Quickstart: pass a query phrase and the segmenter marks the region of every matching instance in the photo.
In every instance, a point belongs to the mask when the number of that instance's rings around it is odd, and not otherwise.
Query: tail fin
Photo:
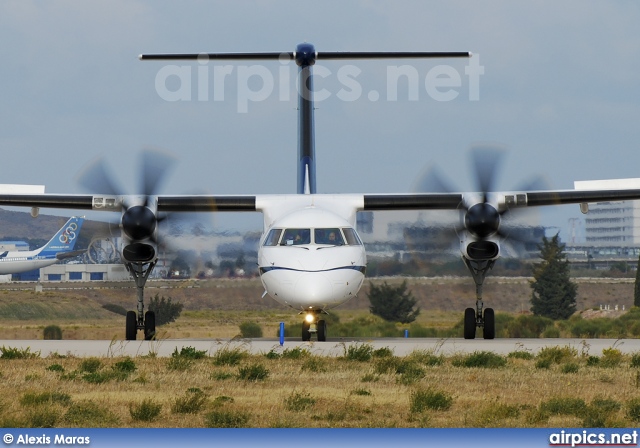
[[[73,251],[74,247],[79,235],[80,230],[84,220],[84,217],[71,217],[49,242],[41,248],[39,255],[44,256],[55,256],[60,253]]]

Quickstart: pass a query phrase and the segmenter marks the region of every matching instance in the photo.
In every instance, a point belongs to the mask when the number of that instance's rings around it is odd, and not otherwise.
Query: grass
[[[215,356],[189,360],[191,366],[185,371],[167,368],[168,359],[184,358],[121,357],[95,358],[20,358],[0,360],[0,425],[23,427],[418,427],[592,427],[637,426],[640,419],[640,382],[636,381],[638,367],[631,367],[635,354],[612,354],[620,361],[610,366],[588,365],[588,356],[547,356],[554,361],[545,369],[536,368],[537,358],[505,356],[506,364],[492,369],[494,358],[484,353],[476,357],[447,356],[418,351],[406,356],[396,356],[389,352],[365,360],[311,355],[273,358],[247,352],[234,364],[217,364]],[[566,372],[566,365],[578,366],[578,374]],[[364,343],[357,352],[367,352]]]

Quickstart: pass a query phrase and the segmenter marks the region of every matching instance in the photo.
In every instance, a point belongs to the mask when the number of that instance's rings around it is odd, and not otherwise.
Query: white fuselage
[[[331,309],[356,296],[363,283],[366,266],[366,256],[364,247],[355,230],[352,222],[334,211],[317,204],[308,205],[301,208],[293,206],[291,211],[285,212],[268,223],[265,219],[265,232],[261,240],[258,255],[258,261],[262,282],[266,292],[279,303],[301,311],[318,311]],[[308,201],[311,196],[303,195],[300,200],[293,199],[292,202]]]
[[[24,272],[52,265],[58,261],[55,256],[38,256],[40,250],[36,250],[32,251],[13,251],[8,253],[0,258],[0,274],[12,274]]]

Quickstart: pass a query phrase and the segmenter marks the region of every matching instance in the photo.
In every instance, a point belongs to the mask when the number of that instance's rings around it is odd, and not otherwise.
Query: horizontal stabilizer
[[[469,52],[337,52],[323,51],[315,53],[315,59],[320,60],[344,60],[367,59],[391,59],[432,58],[467,58],[473,55]],[[196,60],[200,59],[221,60],[296,60],[296,52],[273,52],[251,53],[204,53],[178,54],[142,54],[137,57],[141,60]]]
[[[72,258],[83,254],[86,252],[86,248],[82,250],[77,250],[69,252],[60,252],[56,254],[56,259],[61,260]]]

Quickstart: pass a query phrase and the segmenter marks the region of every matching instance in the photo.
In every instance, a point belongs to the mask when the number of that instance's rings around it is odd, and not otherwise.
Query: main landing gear
[[[156,325],[155,312],[150,310],[144,313],[144,287],[149,275],[157,263],[155,261],[150,263],[132,262],[126,262],[125,266],[134,279],[136,284],[137,292],[137,313],[134,311],[128,311],[126,315],[126,341],[136,340],[137,330],[143,330],[145,340],[154,340],[156,333]]]
[[[496,260],[469,260],[463,257],[463,259],[473,278],[476,285],[476,309],[470,308],[465,309],[464,320],[464,339],[474,339],[476,335],[476,327],[483,328],[483,339],[495,339],[495,317],[493,308],[487,308],[483,310],[482,289],[484,280],[488,272],[493,266]]]
[[[325,319],[319,319],[319,314],[328,314],[324,311],[320,311],[313,310],[306,312],[302,325],[302,341],[310,341],[313,334],[316,334],[318,342],[326,342],[327,332],[327,325]]]

